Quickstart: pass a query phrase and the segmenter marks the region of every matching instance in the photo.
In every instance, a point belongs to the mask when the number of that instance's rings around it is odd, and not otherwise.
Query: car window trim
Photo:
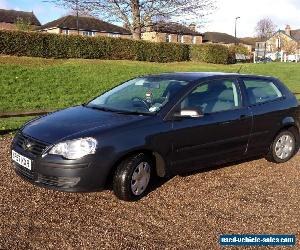
[[[212,113],[207,113],[204,115],[209,115],[216,114],[221,112],[234,111],[243,109],[245,107],[244,100],[243,92],[242,91],[238,77],[239,76],[233,76],[229,77],[225,77],[212,79],[208,79],[195,81],[195,85],[194,85],[177,101],[165,116],[164,120],[171,120],[173,119],[173,115],[179,104],[191,93],[197,88],[207,83],[211,82],[215,80],[230,80],[234,82],[236,84],[238,92],[240,96],[240,106],[234,109],[227,110],[214,112]],[[193,118],[196,119],[202,119],[200,118]]]

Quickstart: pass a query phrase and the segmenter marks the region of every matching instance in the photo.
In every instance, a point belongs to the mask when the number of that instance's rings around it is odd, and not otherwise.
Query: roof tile
[[[240,40],[230,35],[225,33],[213,32],[205,32],[204,35],[203,41],[206,42],[223,43],[227,44],[240,43]]]
[[[28,12],[12,10],[0,9],[0,22],[9,23],[17,23],[15,22],[19,19],[22,19],[30,22],[31,25],[40,26],[42,25],[33,12]]]
[[[131,33],[130,31],[121,27],[105,22],[94,17],[79,17],[79,29],[81,30],[92,31],[105,32],[122,34],[126,35],[130,35]],[[78,17],[69,15],[53,21],[46,24],[41,27],[41,29],[57,28],[66,29],[71,29],[76,30],[77,28],[77,18]]]

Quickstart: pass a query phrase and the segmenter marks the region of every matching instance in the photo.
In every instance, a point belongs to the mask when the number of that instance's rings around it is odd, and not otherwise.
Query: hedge
[[[87,37],[74,35],[70,36],[37,32],[7,31],[0,31],[0,54],[35,57],[54,58],[75,58],[98,59],[120,59],[146,61],[157,62],[162,62],[185,61],[189,60],[189,46],[181,44],[154,43],[143,41],[135,41],[127,39],[103,37]]]
[[[194,61],[198,61],[202,62],[218,64],[227,64],[230,56],[229,50],[226,46],[222,45],[214,44],[202,44],[200,45],[193,45],[191,48],[190,55],[190,59]]]
[[[171,43],[155,43],[144,41],[138,41],[127,39],[103,37],[87,37],[75,35],[68,36],[64,35],[36,32],[10,31],[0,31],[0,54],[22,56],[52,58],[76,58],[93,59],[132,60],[156,62],[169,62],[195,60],[210,63],[224,64],[228,63],[229,51],[227,47],[220,45],[211,44],[191,45]]]

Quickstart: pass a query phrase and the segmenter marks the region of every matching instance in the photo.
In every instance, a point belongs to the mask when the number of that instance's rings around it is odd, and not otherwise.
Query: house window
[[[166,34],[166,42],[170,43],[171,41],[171,34]]]
[[[184,39],[183,35],[178,35],[177,38],[177,42],[180,43],[184,43]]]
[[[279,49],[281,48],[281,40],[279,36],[276,40],[276,48]]]
[[[116,38],[120,38],[121,37],[120,34],[108,33],[108,37]]]
[[[89,31],[83,31],[82,34],[84,36],[95,36],[95,32]]]
[[[66,35],[69,35],[69,30],[63,30],[62,33]]]
[[[198,37],[194,36],[192,38],[192,43],[195,44],[196,44],[197,40],[197,38]]]

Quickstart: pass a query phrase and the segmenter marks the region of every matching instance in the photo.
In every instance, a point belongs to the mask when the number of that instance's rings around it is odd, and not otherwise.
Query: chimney
[[[290,25],[287,25],[285,29],[285,33],[289,36],[291,36],[291,29]]]
[[[196,31],[196,24],[195,23],[191,23],[189,26],[189,29],[193,31]]]

